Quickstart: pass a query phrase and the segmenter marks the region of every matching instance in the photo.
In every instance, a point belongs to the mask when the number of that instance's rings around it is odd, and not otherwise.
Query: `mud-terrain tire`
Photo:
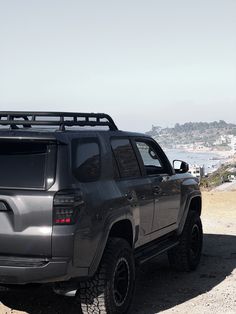
[[[128,313],[131,303],[134,291],[135,281],[135,268],[133,252],[127,241],[119,238],[109,238],[105,251],[98,270],[94,277],[91,279],[80,283],[80,288],[78,291],[78,297],[81,304],[82,313],[85,314],[115,314]]]
[[[187,217],[183,231],[179,239],[179,245],[168,252],[168,256],[169,262],[172,268],[179,271],[191,271],[196,269],[200,261],[202,249],[203,237],[202,225],[200,217],[198,213],[194,211],[190,211]]]

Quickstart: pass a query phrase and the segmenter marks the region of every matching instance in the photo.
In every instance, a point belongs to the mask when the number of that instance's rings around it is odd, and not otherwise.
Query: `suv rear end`
[[[33,133],[29,134],[20,130],[16,131],[1,131],[0,134],[0,238],[0,281],[3,283],[23,283],[47,280],[47,278],[60,275],[65,273],[65,261],[52,259],[53,210],[55,194],[57,190],[56,173],[58,150],[58,143],[55,138],[51,138],[43,137]]]
[[[71,139],[65,127],[107,126],[111,129],[115,126],[113,121],[109,116],[102,114],[90,114],[43,112],[0,112],[0,284],[20,284],[65,281],[75,277],[87,277],[88,268],[79,266],[77,261],[78,256],[74,254],[76,240],[76,231],[78,227],[77,218],[80,211],[84,206],[81,190],[72,173],[71,148],[72,150]],[[76,138],[80,137],[81,132],[75,129]]]

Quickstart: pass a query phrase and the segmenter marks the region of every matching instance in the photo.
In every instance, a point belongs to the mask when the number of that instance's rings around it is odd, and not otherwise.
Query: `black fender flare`
[[[94,276],[98,268],[102,258],[112,227],[117,223],[124,221],[128,221],[131,223],[133,235],[133,244],[137,236],[138,228],[135,228],[133,218],[132,220],[132,216],[128,217],[124,215],[125,216],[122,216],[113,221],[112,222],[111,224],[107,224],[108,227],[106,228],[105,229],[101,237],[97,248],[93,259],[91,264],[89,268],[88,275],[90,277]]]
[[[201,194],[200,190],[196,190],[194,191],[193,191],[189,194],[185,203],[185,205],[184,209],[183,214],[179,223],[177,234],[180,235],[182,233],[188,214],[190,209],[190,205],[193,199],[200,197],[201,200]],[[200,215],[201,213],[201,207],[200,209]]]

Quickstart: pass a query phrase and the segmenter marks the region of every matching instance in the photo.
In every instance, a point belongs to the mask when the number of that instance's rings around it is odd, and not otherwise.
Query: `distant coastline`
[[[153,137],[161,146],[167,149],[175,149],[181,151],[197,153],[205,153],[216,154],[222,157],[221,158],[226,160],[231,158],[236,151],[236,124],[228,123],[222,120],[208,123],[206,122],[191,122],[185,123],[181,125],[177,123],[174,127],[170,128],[163,128],[159,126],[152,126],[151,130],[146,133]]]
[[[194,165],[203,166],[204,168],[205,174],[214,172],[215,171],[223,164],[231,162],[235,158],[230,151],[214,150],[206,148],[207,149],[203,149],[171,148],[164,148],[164,150],[171,163],[174,159],[179,159],[185,161],[190,165]]]
[[[209,153],[216,154],[220,156],[222,160],[229,160],[233,158],[234,156],[234,152],[227,150],[220,150],[216,148],[210,148],[206,147],[198,148],[194,148],[188,147],[190,148],[185,148],[181,147],[183,148],[174,148],[178,150],[183,150],[184,152],[201,153]]]

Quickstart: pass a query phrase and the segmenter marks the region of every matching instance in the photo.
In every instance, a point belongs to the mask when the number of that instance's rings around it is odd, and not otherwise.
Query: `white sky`
[[[152,124],[165,126],[190,121],[210,121],[222,119],[236,123],[236,0],[85,0],[0,0],[0,110],[38,110],[100,112],[110,113],[114,118],[121,129],[144,131],[149,130]]]

